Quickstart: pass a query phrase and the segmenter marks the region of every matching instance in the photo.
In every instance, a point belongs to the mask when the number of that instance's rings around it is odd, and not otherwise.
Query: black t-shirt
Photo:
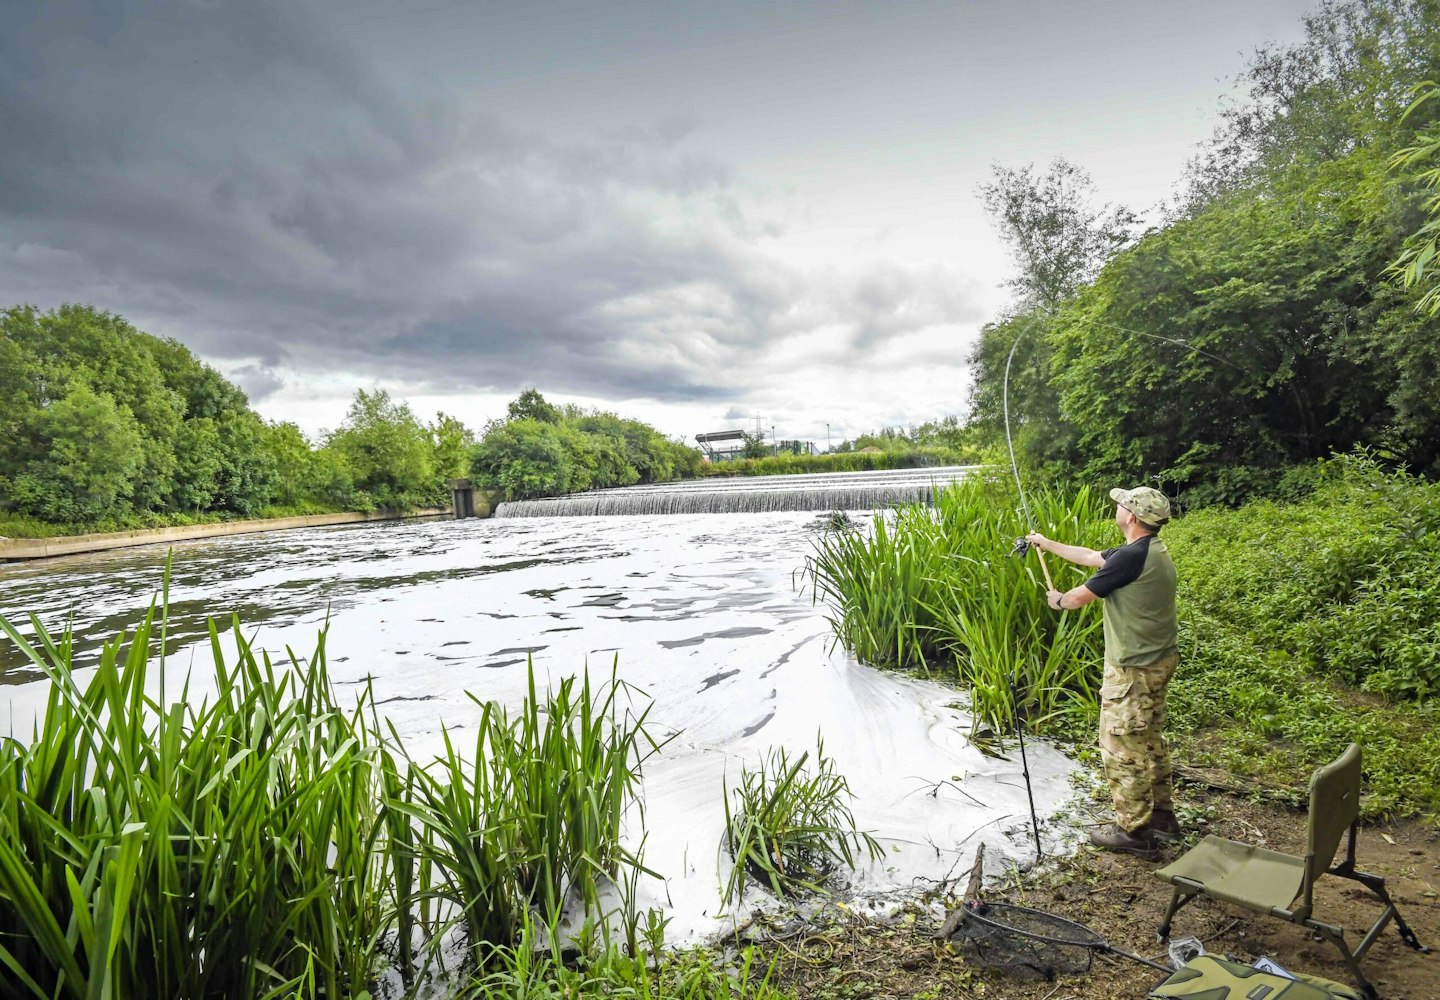
[[[1120,667],[1144,667],[1174,654],[1178,647],[1178,625],[1176,615],[1176,571],[1165,543],[1156,537],[1148,534],[1122,546],[1102,551],[1105,562],[1084,586],[1104,600],[1103,619],[1107,662]]]
[[[1105,598],[1119,588],[1135,581],[1142,574],[1149,552],[1150,541],[1156,536],[1147,534],[1125,545],[1104,550],[1101,554],[1105,561],[1101,568],[1084,585],[1099,597]]]

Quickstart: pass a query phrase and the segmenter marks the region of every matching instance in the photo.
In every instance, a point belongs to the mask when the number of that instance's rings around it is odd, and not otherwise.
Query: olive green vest
[[[1165,544],[1157,537],[1151,539],[1144,567],[1139,577],[1130,583],[1115,590],[1104,599],[1103,622],[1106,662],[1119,667],[1139,667],[1150,666],[1178,652],[1178,625],[1176,609],[1176,569]]]

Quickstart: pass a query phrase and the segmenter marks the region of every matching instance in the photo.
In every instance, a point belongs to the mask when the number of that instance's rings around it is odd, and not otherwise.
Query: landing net
[[[960,925],[951,937],[968,960],[977,965],[1024,977],[1052,980],[1061,975],[1081,974],[1090,971],[1095,950],[1109,950],[1108,942],[1088,928],[1058,916],[1018,905],[973,901],[965,905]]]

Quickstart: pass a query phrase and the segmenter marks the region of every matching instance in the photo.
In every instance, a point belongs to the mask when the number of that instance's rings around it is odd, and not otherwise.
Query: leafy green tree
[[[302,505],[308,501],[325,502],[318,499],[315,478],[316,458],[313,449],[297,425],[289,422],[279,422],[266,425],[264,448],[270,456],[275,472],[274,501],[288,507]]]
[[[501,490],[507,500],[559,495],[571,491],[574,477],[573,456],[566,447],[556,425],[528,418],[519,418],[496,424],[489,428],[474,452],[472,470],[475,479]]]
[[[44,457],[32,462],[13,479],[10,501],[19,512],[56,522],[91,523],[124,513],[139,471],[144,465],[145,440],[139,425],[127,407],[117,403],[112,397],[82,384],[69,388],[55,401],[34,413],[29,435],[40,444]]]
[[[1427,219],[1414,235],[1407,240],[1405,248],[1390,270],[1391,274],[1399,279],[1405,288],[1421,293],[1416,307],[1429,316],[1440,316],[1440,261],[1436,258],[1440,249],[1440,123],[1430,123],[1419,136],[1415,143],[1399,150],[1391,159],[1395,168],[1413,171],[1416,182],[1433,192],[1427,199],[1425,205]],[[1440,105],[1440,86],[1428,81],[1418,89],[1418,96],[1406,113],[1407,118],[1434,100]]]
[[[770,446],[766,444],[762,434],[754,434],[742,431],[742,437],[743,443],[741,451],[741,458],[751,459],[764,457],[771,454]]]
[[[437,475],[442,479],[463,478],[469,474],[470,454],[475,444],[474,433],[458,419],[442,412],[437,414],[436,420],[428,429],[433,452],[433,460]]]
[[[434,502],[439,499],[440,480],[436,473],[433,450],[428,431],[416,419],[407,405],[394,402],[385,390],[366,391],[358,390],[341,427],[331,435],[328,444],[341,455],[353,478],[355,488],[365,494],[378,506],[387,509],[400,509]]]
[[[217,478],[215,507],[247,517],[254,517],[273,499],[278,479],[278,470],[274,455],[267,447],[270,438],[263,421],[252,410],[224,411],[216,422],[220,438],[220,468]]]
[[[223,465],[220,433],[215,420],[209,417],[197,417],[183,422],[175,440],[175,456],[178,469],[183,470],[182,474],[177,476],[169,505],[179,510],[190,511],[208,510],[214,502],[219,489],[219,479]]]
[[[1018,274],[1010,283],[1024,305],[1052,311],[1082,283],[1093,278],[1102,264],[1130,242],[1132,230],[1141,222],[1138,216],[1122,206],[1093,205],[1095,186],[1087,172],[1059,156],[1042,176],[1032,165],[1016,168],[995,165],[992,181],[980,188],[986,209],[1017,264]]]
[[[546,401],[540,392],[533,387],[526,389],[507,406],[507,419],[512,420],[528,419],[551,424],[558,423],[561,419],[561,411]]]

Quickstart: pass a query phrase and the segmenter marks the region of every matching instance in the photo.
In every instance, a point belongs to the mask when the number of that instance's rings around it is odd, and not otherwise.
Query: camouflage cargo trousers
[[[1179,659],[1175,654],[1146,667],[1118,667],[1106,661],[1100,695],[1101,708],[1099,741],[1106,780],[1110,789],[1117,823],[1122,829],[1133,832],[1150,823],[1154,808],[1171,809],[1172,765],[1163,732],[1166,715],[1166,693]]]

